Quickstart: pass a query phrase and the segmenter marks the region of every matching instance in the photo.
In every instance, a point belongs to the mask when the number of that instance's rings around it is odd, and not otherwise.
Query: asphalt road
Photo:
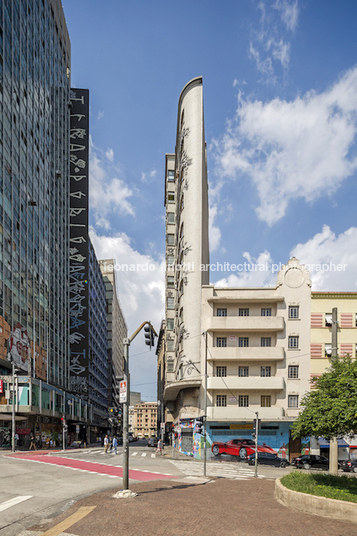
[[[104,449],[100,447],[86,449],[80,449],[63,452],[53,452],[49,455],[44,455],[41,451],[28,453],[17,453],[15,457],[0,455],[0,468],[3,485],[0,491],[0,536],[16,536],[24,530],[36,524],[40,525],[64,512],[78,500],[103,491],[122,487],[123,448],[119,446],[117,455],[110,453],[104,454]],[[203,476],[203,462],[177,454],[175,459],[171,459],[171,448],[165,448],[163,456],[155,456],[155,449],[146,446],[146,442],[130,443],[129,452],[129,485],[156,480],[189,481]],[[207,477],[246,481],[254,479],[254,468],[232,457],[220,456],[207,462]],[[263,466],[258,466],[258,476],[260,481],[272,481],[294,469],[290,467],[285,469]]]

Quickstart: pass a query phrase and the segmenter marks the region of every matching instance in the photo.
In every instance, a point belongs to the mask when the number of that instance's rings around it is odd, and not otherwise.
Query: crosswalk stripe
[[[152,453],[151,456],[151,458],[155,458],[156,457],[155,454]]]
[[[138,453],[139,452],[134,452],[133,451],[132,456],[136,456]]]
[[[141,454],[142,457],[146,457],[147,456],[147,452],[146,454],[145,452]]]
[[[18,496],[11,499],[0,504],[0,511],[3,511],[22,502],[31,498],[33,496]]]

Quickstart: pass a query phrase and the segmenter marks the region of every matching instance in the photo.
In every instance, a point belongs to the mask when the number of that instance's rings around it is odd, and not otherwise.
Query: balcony
[[[214,347],[210,347],[208,355],[208,360],[222,360],[226,361],[241,360],[248,361],[246,360],[265,361],[282,361],[285,357],[285,352],[283,347]]]
[[[269,317],[265,316],[231,316],[223,317],[213,316],[207,319],[207,331],[224,331],[235,332],[239,331],[244,332],[275,332],[284,330],[284,318],[280,316],[273,316]]]
[[[225,407],[207,407],[207,417],[209,421],[245,420],[253,421],[255,417],[254,412],[259,412],[259,419],[264,420],[272,420],[283,419],[284,415],[284,409],[281,407],[271,407],[263,408],[259,406],[252,406],[249,408],[234,406],[229,406]]]
[[[194,379],[190,380],[185,378],[184,380],[180,380],[169,383],[166,383],[164,393],[164,402],[171,401],[176,399],[179,392],[183,389],[190,389],[199,388],[201,385],[201,379]]]
[[[275,376],[271,377],[267,377],[253,376],[249,377],[227,376],[225,377],[209,377],[207,383],[208,390],[243,390],[241,391],[254,390],[262,391],[269,390],[283,390],[285,385],[284,378]]]

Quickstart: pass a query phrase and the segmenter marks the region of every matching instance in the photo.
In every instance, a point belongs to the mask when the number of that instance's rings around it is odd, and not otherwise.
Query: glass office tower
[[[69,341],[68,337],[69,299],[69,155],[70,83],[70,41],[60,0],[0,0],[0,279],[0,375],[9,371],[11,358],[24,372],[64,389],[68,388],[69,370]]]

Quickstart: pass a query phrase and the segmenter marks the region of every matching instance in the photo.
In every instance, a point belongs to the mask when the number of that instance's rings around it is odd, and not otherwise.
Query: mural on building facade
[[[88,175],[89,153],[89,91],[82,89],[71,89],[70,139],[70,272],[70,344],[71,348],[70,359],[70,391],[81,394],[88,392],[88,263]]]

